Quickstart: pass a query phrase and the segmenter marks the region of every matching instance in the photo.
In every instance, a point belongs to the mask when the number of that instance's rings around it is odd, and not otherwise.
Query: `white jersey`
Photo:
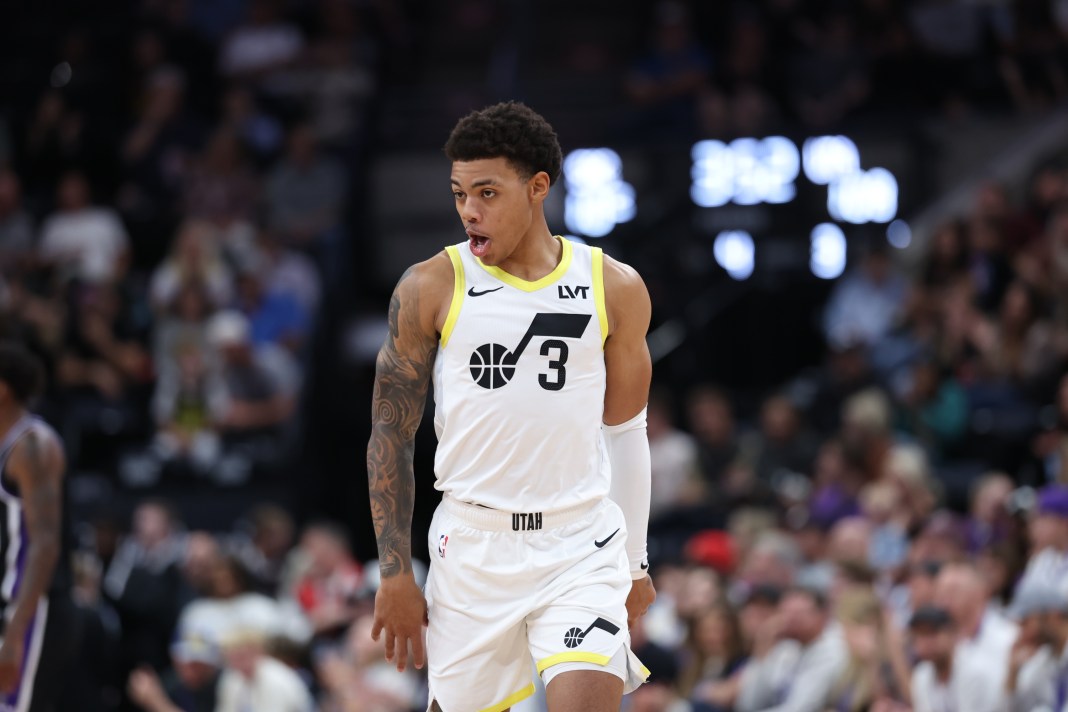
[[[512,512],[552,512],[608,496],[611,472],[601,429],[606,379],[603,347],[608,331],[604,299],[602,250],[560,239],[563,248],[560,263],[550,274],[532,283],[480,262],[464,243],[446,248],[454,268],[454,292],[434,365],[435,427],[438,439],[435,488],[461,501]]]

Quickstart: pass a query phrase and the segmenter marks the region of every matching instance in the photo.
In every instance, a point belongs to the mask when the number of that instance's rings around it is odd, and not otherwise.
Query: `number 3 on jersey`
[[[484,344],[472,352],[470,363],[471,375],[476,384],[487,389],[495,389],[507,385],[515,374],[517,363],[532,338],[537,336],[550,337],[542,345],[540,351],[541,355],[550,357],[548,365],[552,372],[538,374],[538,382],[543,389],[554,391],[562,390],[566,381],[566,363],[569,351],[564,338],[581,338],[591,318],[589,314],[537,313],[520,342],[512,351],[499,344]]]
[[[548,366],[555,371],[555,380],[549,381],[549,374],[539,374],[538,380],[542,388],[555,391],[563,388],[566,377],[566,371],[564,367],[568,357],[568,347],[565,341],[555,339],[551,339],[543,342],[540,352],[542,356],[550,356],[550,351],[554,349],[558,351],[556,358],[549,361]]]

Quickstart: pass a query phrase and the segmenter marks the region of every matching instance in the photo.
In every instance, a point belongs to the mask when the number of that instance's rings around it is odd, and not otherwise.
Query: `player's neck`
[[[7,407],[5,408],[0,408],[0,440],[3,440],[12,427],[27,413],[24,407]]]
[[[522,239],[510,255],[498,267],[514,276],[527,281],[535,281],[548,275],[557,267],[562,257],[562,244],[552,234],[543,220],[539,225],[535,225]]]

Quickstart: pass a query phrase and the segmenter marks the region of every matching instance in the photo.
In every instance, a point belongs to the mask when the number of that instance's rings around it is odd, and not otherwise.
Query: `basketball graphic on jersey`
[[[594,620],[592,624],[584,630],[578,627],[569,628],[564,635],[564,645],[569,648],[574,648],[580,645],[588,634],[595,628],[602,630],[611,635],[615,635],[619,632],[620,628],[604,618],[599,617]]]
[[[515,371],[515,364],[506,364],[505,359],[510,353],[507,348],[499,344],[484,344],[476,349],[471,355],[470,364],[472,377],[477,384],[483,388],[490,389],[502,387],[510,381]]]
[[[592,316],[588,314],[537,313],[520,342],[512,351],[497,343],[483,344],[474,350],[470,358],[470,372],[475,383],[485,389],[495,389],[507,385],[515,375],[516,365],[533,337],[554,337],[544,341],[539,352],[543,355],[550,357],[549,367],[554,374],[539,374],[538,380],[540,385],[547,390],[559,390],[564,386],[566,375],[565,365],[568,355],[568,345],[559,339],[568,338],[581,338]]]

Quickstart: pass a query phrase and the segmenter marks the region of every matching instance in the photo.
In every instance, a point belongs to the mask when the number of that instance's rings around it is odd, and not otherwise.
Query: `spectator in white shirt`
[[[840,627],[830,622],[826,600],[822,594],[810,589],[794,588],[784,594],[776,615],[767,620],[755,643],[753,658],[742,673],[739,693],[735,708],[739,712],[755,712],[759,710],[774,710],[778,712],[818,712],[825,709],[833,686],[843,673],[848,663],[848,654]]]
[[[905,279],[893,269],[893,263],[886,249],[880,246],[870,250],[861,263],[860,267],[838,282],[828,300],[823,321],[824,333],[829,343],[840,345],[859,342],[871,346],[886,336],[895,325],[903,312],[907,285]]]
[[[935,587],[935,604],[949,612],[954,622],[958,634],[957,653],[959,663],[979,669],[984,676],[993,682],[993,695],[1000,698],[1008,667],[1009,653],[1018,633],[1018,626],[993,609],[989,604],[990,594],[987,583],[972,564],[957,563],[944,566],[940,571]]]
[[[208,341],[222,363],[222,392],[218,394],[218,410],[215,414],[217,424],[226,434],[236,436],[275,429],[287,422],[295,410],[300,383],[300,374],[296,362],[286,350],[273,344],[253,345],[251,341],[251,326],[247,318],[239,312],[231,310],[219,312],[213,316],[208,327]]]
[[[1068,598],[1051,587],[1033,587],[1019,590],[1014,598],[1011,612],[1020,622],[1020,633],[1011,651],[1006,683],[1010,712],[1029,712],[1040,709],[1062,712],[1068,699]]]
[[[648,416],[652,479],[650,510],[652,518],[670,512],[675,508],[698,503],[703,496],[703,483],[700,475],[697,446],[693,437],[675,427],[671,404],[666,394],[654,392],[649,400]]]
[[[1028,588],[1052,587],[1068,596],[1068,486],[1054,484],[1040,490],[1028,524],[1028,532],[1031,545],[1030,559],[1017,587],[1018,592]]]
[[[249,709],[258,712],[311,712],[314,708],[310,692],[298,673],[281,662],[263,653],[263,640],[261,635],[249,629],[225,641],[223,650],[226,668],[220,680],[218,702],[215,712],[244,712]]]
[[[912,674],[911,684],[912,712],[994,712],[999,709],[1002,697],[996,684],[972,658],[961,655],[957,645],[957,628],[949,612],[942,608],[926,606],[918,609],[913,613],[909,625],[913,652],[919,661]]]
[[[169,253],[162,263],[157,266],[152,275],[149,287],[149,294],[152,305],[157,312],[163,312],[173,305],[184,285],[194,281],[202,285],[212,305],[221,306],[228,304],[232,298],[234,287],[234,277],[221,252],[218,236],[211,224],[203,220],[189,219],[180,226]]]
[[[251,575],[236,556],[217,556],[211,565],[209,595],[192,600],[183,610],[177,628],[182,637],[197,637],[218,648],[231,636],[238,634],[245,629],[253,629],[268,637],[281,637],[305,643],[310,635],[310,627],[299,611],[288,609],[274,599],[251,590]]]
[[[299,28],[281,17],[280,4],[275,0],[256,0],[249,5],[247,20],[231,34],[221,48],[219,63],[220,70],[226,77],[248,77],[255,78],[277,70],[289,64],[298,58],[304,46],[304,40]]]
[[[127,233],[117,214],[110,208],[92,206],[90,198],[90,190],[86,177],[76,170],[63,175],[58,188],[58,211],[47,218],[42,228],[39,255],[44,261],[56,264],[67,278],[76,277],[89,284],[109,282],[120,276],[125,268],[129,245]]]

